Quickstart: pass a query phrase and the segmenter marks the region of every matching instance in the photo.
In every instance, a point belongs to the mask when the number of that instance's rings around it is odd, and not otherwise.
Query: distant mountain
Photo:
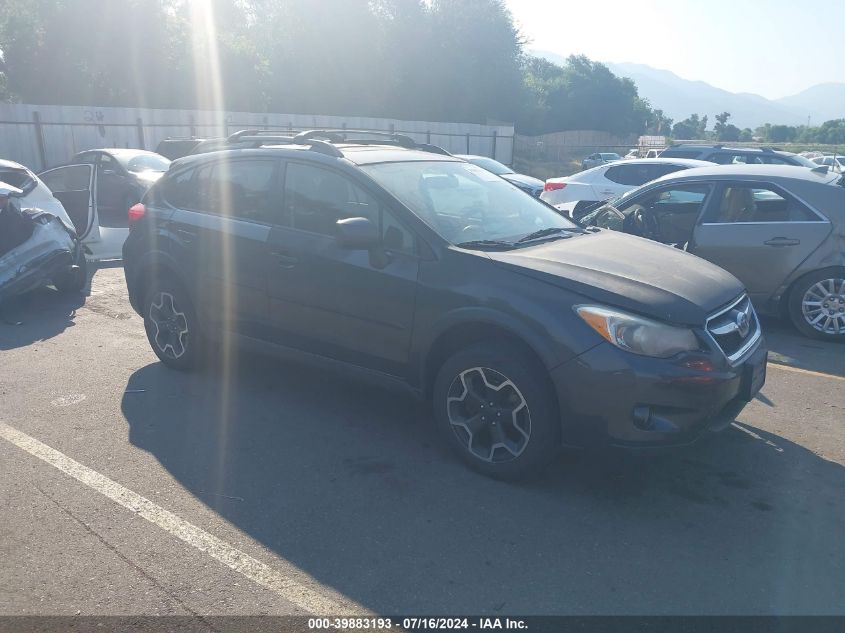
[[[731,113],[730,122],[741,128],[754,128],[765,123],[796,125],[806,124],[808,115],[815,125],[834,118],[845,118],[845,83],[830,83],[813,86],[796,95],[774,101],[753,93],[733,93],[713,86],[705,82],[686,80],[669,71],[656,69],[646,65],[627,63],[605,63],[615,75],[631,78],[636,83],[640,96],[647,98],[653,107],[662,109],[665,114],[677,121],[687,118],[692,112],[708,116],[712,127],[716,113],[727,111]],[[536,50],[531,53],[562,65],[565,61],[565,57],[545,51]]]
[[[811,87],[795,95],[778,99],[778,103],[797,111],[805,111],[811,118],[811,124],[817,125],[825,121],[834,119],[845,118],[845,83],[823,83]]]

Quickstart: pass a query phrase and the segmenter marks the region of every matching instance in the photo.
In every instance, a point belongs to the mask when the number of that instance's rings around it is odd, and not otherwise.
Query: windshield
[[[492,159],[481,157],[477,158],[468,159],[469,162],[482,168],[494,174],[499,175],[514,173],[512,169]]]
[[[117,156],[118,160],[122,163],[127,170],[131,172],[137,172],[150,171],[163,172],[167,171],[170,165],[171,161],[159,155],[150,153],[151,154],[140,154],[129,157]]]
[[[577,229],[576,225],[545,204],[528,195],[491,173],[475,165],[462,162],[418,162],[388,163],[363,166],[363,170],[422,219],[443,238],[454,244],[481,240],[511,242],[543,229]]]
[[[35,182],[25,170],[13,169],[0,169],[0,181],[21,190],[25,193],[35,187]]]

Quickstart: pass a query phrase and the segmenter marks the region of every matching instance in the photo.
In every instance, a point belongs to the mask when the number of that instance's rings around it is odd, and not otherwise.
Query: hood
[[[500,177],[518,186],[534,188],[535,189],[542,189],[544,186],[544,182],[538,179],[526,175],[514,173],[500,175]]]
[[[132,172],[132,174],[143,186],[150,187],[159,179],[163,176],[165,172],[157,171],[144,171],[140,172]]]
[[[702,326],[709,315],[744,292],[744,287],[732,274],[704,260],[680,250],[648,240],[608,230],[602,230],[567,239],[552,241],[517,250],[487,253],[495,262],[512,270],[582,295],[597,303],[617,307],[665,321]]]

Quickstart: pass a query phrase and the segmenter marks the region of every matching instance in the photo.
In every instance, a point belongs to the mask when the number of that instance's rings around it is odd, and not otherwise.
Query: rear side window
[[[223,216],[263,223],[271,223],[276,220],[275,216],[278,208],[278,197],[275,192],[277,179],[277,161],[264,159],[223,161],[206,165],[169,177],[162,187],[161,194],[167,203],[175,207],[206,212]]]
[[[723,189],[720,199],[715,222],[722,223],[758,223],[781,222],[820,221],[818,217],[804,205],[796,200],[770,187],[755,185],[732,184]]]

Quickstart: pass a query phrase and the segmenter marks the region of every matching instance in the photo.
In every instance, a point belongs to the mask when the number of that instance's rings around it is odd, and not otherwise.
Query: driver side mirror
[[[336,223],[336,238],[339,246],[350,250],[369,250],[381,245],[381,236],[377,227],[371,220],[363,217],[354,217],[338,220]]]

